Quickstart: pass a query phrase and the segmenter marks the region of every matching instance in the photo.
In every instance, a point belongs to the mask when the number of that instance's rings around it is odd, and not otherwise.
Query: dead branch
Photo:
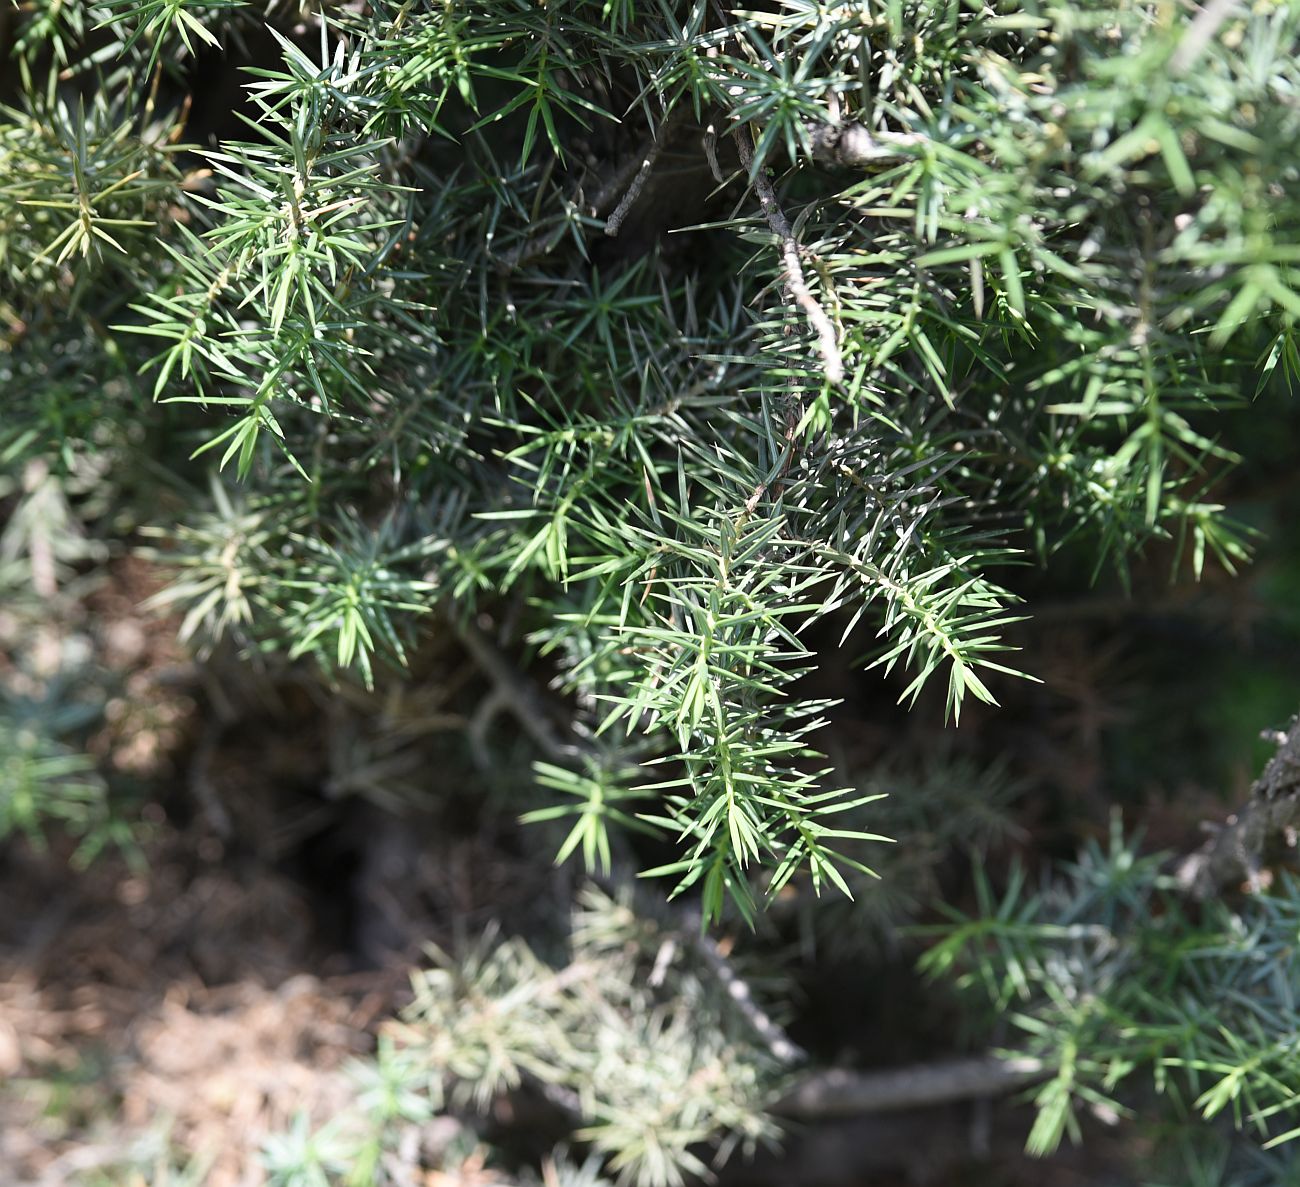
[[[774,1112],[787,1117],[813,1121],[933,1106],[959,1101],[983,1099],[1002,1095],[1049,1075],[1049,1070],[1037,1059],[1024,1058],[1004,1060],[989,1056],[945,1060],[878,1071],[829,1070],[812,1075],[800,1083],[772,1107]]]
[[[625,194],[607,220],[604,230],[606,235],[612,237],[617,236],[628,214],[640,196],[653,169],[656,160],[661,150],[664,138],[661,129],[661,135],[651,143],[644,155],[639,168],[633,178]]]
[[[825,378],[836,386],[843,381],[844,367],[835,329],[829,317],[813,295],[805,280],[799,253],[799,246],[790,223],[781,208],[770,180],[763,169],[755,169],[749,127],[744,125],[736,129],[734,136],[742,164],[751,178],[769,227],[780,242],[785,287],[795,303],[799,305],[816,334]]]
[[[625,159],[586,201],[585,205],[593,216],[598,216],[610,208],[619,196],[633,181],[641,168],[646,152]]]
[[[963,1100],[986,1099],[1004,1094],[1046,1077],[1051,1071],[1041,1061],[1024,1058],[1003,1061],[987,1055],[871,1072],[837,1069],[816,1073],[796,1085],[772,1110],[784,1116],[813,1121],[932,1106]],[[1184,859],[1178,871],[1179,881],[1190,895],[1202,900],[1244,883],[1251,891],[1260,889],[1267,845],[1280,836],[1294,847],[1294,835],[1300,827],[1300,721],[1297,717],[1286,731],[1272,735],[1279,748],[1255,783],[1248,803],[1222,825],[1198,852]]]
[[[562,241],[569,224],[564,218],[557,218],[554,225],[531,236],[518,246],[502,253],[496,262],[497,270],[508,273],[532,264],[548,255]],[[630,184],[634,184],[642,168],[645,154],[641,158],[631,157],[624,161],[606,178],[589,198],[585,198],[580,186],[574,197],[574,204],[584,209],[593,217],[604,213]]]
[[[1252,893],[1261,889],[1265,849],[1276,837],[1285,837],[1289,846],[1295,848],[1295,832],[1300,823],[1300,718],[1296,718],[1285,732],[1275,732],[1272,737],[1279,747],[1252,788],[1248,803],[1219,827],[1201,849],[1184,859],[1176,873],[1181,886],[1194,897],[1203,900],[1244,883]]]
[[[661,151],[689,116],[689,105],[679,104],[667,112],[660,121],[657,129],[633,161],[639,160],[639,164],[627,187],[617,206],[606,221],[605,234],[611,237],[617,236],[630,211],[639,198],[652,172]],[[606,196],[605,207],[613,198]],[[626,173],[621,173],[622,178],[626,179]],[[600,213],[599,208],[592,213]]]

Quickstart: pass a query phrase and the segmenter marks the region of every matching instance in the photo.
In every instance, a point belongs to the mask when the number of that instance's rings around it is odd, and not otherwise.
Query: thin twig
[[[572,757],[574,748],[559,741],[543,703],[530,684],[526,683],[481,631],[473,623],[452,620],[462,643],[476,664],[495,686],[488,699],[494,714],[499,708],[508,711],[543,752],[554,761]],[[478,724],[480,739],[490,717],[490,713],[486,720]]]
[[[510,272],[533,263],[549,254],[561,241],[570,225],[567,219],[558,216],[554,226],[531,236],[515,248],[504,252],[497,258],[496,265],[499,271]],[[590,198],[585,198],[580,187],[573,200],[575,205],[586,211],[592,216],[599,216],[613,204],[628,185],[634,181],[640,167],[636,157],[631,157],[619,165],[602,183]]]
[[[690,936],[693,946],[751,1028],[764,1042],[774,1057],[782,1063],[799,1063],[808,1060],[808,1053],[789,1039],[782,1028],[758,1005],[748,984],[737,974],[712,937],[703,931],[697,921],[693,927],[688,922],[685,933]]]
[[[611,207],[616,201],[618,197],[632,181],[641,167],[640,162],[645,156],[643,152],[638,159],[636,155],[623,161],[584,204],[593,216],[598,216]]]
[[[640,163],[618,205],[606,221],[605,234],[611,237],[617,236],[631,209],[639,198],[648,180],[661,151],[689,115],[689,105],[679,104],[670,109],[660,121],[658,128],[638,155]]]
[[[720,184],[724,184],[726,180],[718,160],[716,152],[717,133],[714,123],[710,122],[705,131],[702,138],[702,147],[714,179]]]
[[[604,231],[607,236],[616,237],[633,206],[640,196],[661,150],[663,140],[662,136],[653,141],[645,153],[640,166],[625,194],[607,220]]]
[[[818,1073],[801,1082],[773,1107],[773,1111],[784,1116],[805,1120],[820,1120],[932,1106],[958,1101],[983,1099],[1000,1096],[1048,1075],[1051,1071],[1039,1060],[1028,1058],[1003,1060],[990,1056],[946,1060],[872,1072],[834,1069]]]
[[[735,130],[734,137],[742,164],[751,178],[769,227],[780,242],[784,282],[789,295],[802,310],[817,336],[824,376],[831,384],[838,385],[844,380],[844,366],[834,326],[823,308],[814,297],[805,280],[799,254],[799,247],[790,223],[781,208],[770,180],[763,169],[755,169],[753,152],[748,125],[744,125]]]

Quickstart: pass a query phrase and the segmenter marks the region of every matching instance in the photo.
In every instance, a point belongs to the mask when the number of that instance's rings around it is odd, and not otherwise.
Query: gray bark
[[[1272,735],[1279,748],[1255,783],[1247,803],[1218,827],[1203,847],[1183,860],[1177,872],[1180,883],[1191,896],[1204,900],[1236,887],[1254,892],[1263,887],[1266,847],[1280,837],[1290,849],[1296,848],[1296,831],[1300,821],[1300,718],[1296,718],[1287,730]]]

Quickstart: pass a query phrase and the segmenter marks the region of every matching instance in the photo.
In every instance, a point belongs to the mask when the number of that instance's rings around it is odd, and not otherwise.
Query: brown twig
[[[593,216],[598,216],[610,208],[616,201],[618,197],[633,180],[641,167],[640,163],[645,154],[627,158],[617,168],[600,186],[584,204]]]
[[[748,124],[735,129],[734,137],[742,164],[751,178],[767,222],[780,244],[785,287],[790,296],[801,309],[816,334],[825,378],[834,385],[840,384],[844,377],[844,366],[834,327],[829,317],[813,295],[805,280],[799,253],[799,246],[790,223],[781,208],[770,180],[763,169],[755,169],[753,152]]]
[[[526,682],[481,631],[471,622],[452,619],[459,638],[476,665],[493,684],[493,690],[484,701],[483,720],[471,723],[471,735],[476,736],[480,747],[491,717],[501,710],[508,711],[544,754],[554,762],[573,756],[574,748],[564,743],[557,737],[545,705],[530,684]]]
[[[616,237],[633,206],[640,196],[651,173],[662,146],[663,140],[662,136],[653,141],[645,153],[640,166],[624,195],[606,221],[604,231],[607,236]]]
[[[773,1111],[784,1116],[805,1120],[820,1120],[932,1106],[958,1101],[984,1099],[1002,1095],[1048,1075],[1050,1071],[1039,1060],[1026,1058],[1003,1060],[990,1056],[948,1060],[871,1072],[834,1069],[818,1073],[802,1081],[773,1107]]]
[[[561,217],[554,226],[531,236],[515,248],[501,253],[496,262],[499,271],[510,272],[533,263],[549,254],[562,240],[569,224]],[[574,203],[594,216],[602,215],[636,178],[641,167],[637,158],[631,157],[618,166],[589,198],[585,198],[580,187],[574,198]]]
[[[797,1063],[807,1061],[808,1054],[788,1038],[784,1031],[758,1004],[748,984],[733,968],[713,937],[704,932],[697,921],[688,921],[684,934],[689,935],[693,946],[742,1016],[777,1060],[783,1063]]]
[[[630,211],[638,200],[647,183],[661,151],[677,130],[688,118],[690,110],[689,105],[679,104],[667,112],[660,121],[658,128],[634,159],[640,162],[621,199],[606,221],[605,234],[611,237],[617,236]]]

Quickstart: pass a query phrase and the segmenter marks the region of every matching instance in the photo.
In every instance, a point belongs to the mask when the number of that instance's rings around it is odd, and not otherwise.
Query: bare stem
[[[452,622],[462,643],[474,662],[493,684],[494,688],[484,703],[490,706],[483,721],[477,724],[478,747],[482,747],[487,725],[493,715],[500,710],[508,711],[544,754],[554,762],[572,756],[573,749],[559,740],[543,703],[532,686],[523,679],[479,629],[472,622],[456,620],[453,616]]]
[[[814,297],[805,280],[799,253],[799,246],[790,223],[780,206],[770,180],[763,169],[755,169],[748,125],[737,128],[734,137],[742,163],[751,178],[767,222],[780,243],[784,284],[791,298],[800,307],[816,334],[825,378],[835,386],[843,382],[844,366],[834,326],[826,312]]]
[[[869,1072],[833,1069],[812,1075],[801,1082],[773,1107],[781,1115],[811,1121],[903,1110],[999,1096],[1046,1076],[1050,1072],[1039,1060],[1026,1058],[1003,1060],[990,1056],[964,1058]]]
[[[604,230],[607,236],[616,237],[631,209],[638,199],[650,175],[661,148],[662,138],[654,141],[645,153],[640,166],[625,194],[607,220]]]
[[[777,1060],[783,1063],[799,1063],[807,1060],[807,1053],[788,1038],[784,1031],[757,1003],[749,986],[734,970],[714,939],[704,933],[698,925],[688,931],[695,949],[702,958],[739,1012]]]

